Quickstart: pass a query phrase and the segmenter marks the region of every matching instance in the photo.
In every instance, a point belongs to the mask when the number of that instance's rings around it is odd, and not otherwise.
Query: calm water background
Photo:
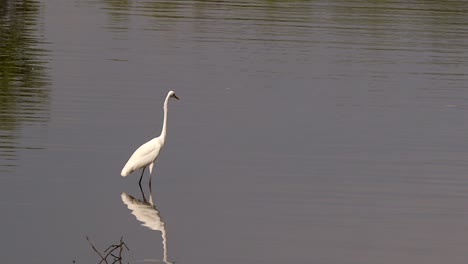
[[[0,3],[0,220],[0,260],[4,263],[97,263],[99,259],[84,237],[88,236],[101,250],[123,238],[130,248],[124,259],[132,263],[164,261],[163,239],[159,228],[165,226],[168,261],[183,263],[467,263],[468,252],[468,3],[463,1],[217,1],[170,1],[118,0],[58,1],[4,1]],[[152,194],[160,218],[156,229],[144,226],[121,199],[122,192],[141,200],[137,174],[123,179],[119,172],[134,149],[146,140],[160,133],[164,96],[173,88],[182,100],[169,102],[168,142],[155,168]]]

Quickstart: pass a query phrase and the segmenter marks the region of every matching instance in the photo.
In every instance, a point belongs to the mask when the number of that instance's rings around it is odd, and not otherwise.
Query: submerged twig
[[[98,263],[101,263],[103,261],[108,264],[107,260],[102,255],[96,248],[92,243],[87,235],[86,238],[91,246],[92,246],[93,250],[101,257],[101,261]]]
[[[114,258],[112,264],[116,263],[117,262],[122,263],[122,254],[124,247],[129,251],[129,249],[127,245],[123,241],[123,237],[120,238],[120,243],[118,244],[109,246],[106,250],[104,250],[105,255],[101,254],[91,242],[87,236],[86,237],[86,238],[95,252],[100,256],[101,260],[99,263],[105,262],[106,264],[110,264],[107,260],[108,257],[111,256]],[[117,250],[118,248],[118,256],[117,254],[113,254],[113,252]]]

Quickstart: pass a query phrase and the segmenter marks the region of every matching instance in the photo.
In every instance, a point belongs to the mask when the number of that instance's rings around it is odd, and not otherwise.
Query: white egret
[[[154,162],[158,157],[161,150],[164,145],[166,139],[167,119],[167,108],[168,102],[171,97],[179,100],[174,91],[169,91],[165,100],[163,109],[164,111],[164,116],[162,130],[160,136],[154,138],[140,146],[132,155],[123,168],[120,174],[124,177],[137,170],[143,168],[139,183],[141,187],[141,181],[146,167],[149,166],[150,176],[150,183]]]

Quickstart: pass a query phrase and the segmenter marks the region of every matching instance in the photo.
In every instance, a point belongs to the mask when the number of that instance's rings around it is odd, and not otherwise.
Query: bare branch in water
[[[119,244],[109,246],[104,252],[104,253],[108,253],[105,255],[101,254],[91,242],[87,236],[86,237],[86,238],[93,249],[96,253],[100,256],[101,260],[99,263],[105,262],[106,264],[110,264],[107,260],[109,256],[113,257],[113,261],[112,264],[114,264],[118,262],[120,264],[122,263],[122,254],[124,247],[129,251],[129,249],[127,245],[123,241],[123,237],[121,237],[120,242]],[[113,252],[117,250],[118,250],[118,255],[113,253]]]
[[[101,257],[101,261],[98,263],[102,263],[103,260],[106,264],[108,264],[107,260],[102,255],[91,242],[92,241],[90,241],[88,236],[86,236],[86,238],[89,243],[92,247],[95,252]]]

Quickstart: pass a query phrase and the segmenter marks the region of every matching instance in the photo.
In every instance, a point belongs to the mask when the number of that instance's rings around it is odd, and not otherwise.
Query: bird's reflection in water
[[[142,196],[143,200],[136,199],[136,198],[124,192],[120,195],[123,202],[131,211],[131,212],[142,225],[152,230],[161,231],[162,240],[163,248],[163,262],[167,264],[172,264],[172,262],[168,261],[167,250],[167,236],[164,222],[161,217],[159,212],[154,204],[151,189],[151,185],[149,191],[149,202],[146,197],[140,185],[140,189]]]

